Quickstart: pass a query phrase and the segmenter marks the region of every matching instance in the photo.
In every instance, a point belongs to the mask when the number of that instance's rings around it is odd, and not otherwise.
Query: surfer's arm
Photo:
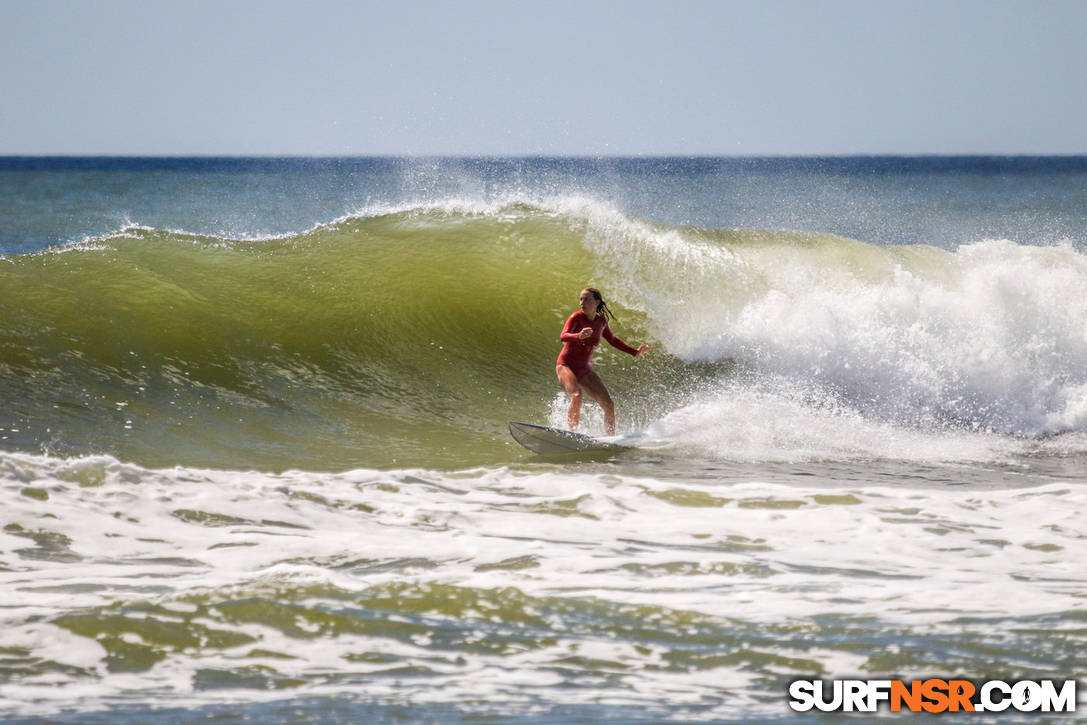
[[[582,335],[583,327],[574,328],[577,324],[577,312],[568,319],[559,339],[564,343],[571,342],[575,342],[586,339],[587,335]]]
[[[606,325],[603,330],[602,335],[612,346],[626,353],[636,357],[640,354],[641,350],[630,345],[612,333],[609,326]],[[648,351],[648,346],[644,346]]]

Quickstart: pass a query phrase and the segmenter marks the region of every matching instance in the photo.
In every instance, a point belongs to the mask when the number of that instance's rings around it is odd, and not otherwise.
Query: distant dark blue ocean
[[[1070,679],[1083,675],[1087,593],[1087,157],[607,158],[74,158],[0,157],[0,721],[26,723],[325,722],[856,722],[848,713],[805,717],[789,707],[788,684],[795,679]],[[603,290],[619,337],[654,348],[638,360],[602,345],[593,363],[616,401],[619,429],[633,447],[601,454],[537,457],[509,437],[509,420],[565,427],[567,402],[554,376],[560,329],[588,284]],[[1036,722],[1028,712],[942,717],[950,723]],[[586,405],[582,432],[603,434],[600,409]]]
[[[990,237],[1037,245],[1068,239],[1083,242],[1087,221],[1084,214],[1087,156],[1069,157],[968,157],[576,158],[149,158],[127,157],[0,157],[0,253],[20,253],[110,232],[131,224],[244,239],[303,231],[336,218],[375,207],[432,203],[451,199],[492,200],[583,194],[625,213],[665,223],[716,228],[779,228],[826,232],[873,243],[928,244],[948,248]]]

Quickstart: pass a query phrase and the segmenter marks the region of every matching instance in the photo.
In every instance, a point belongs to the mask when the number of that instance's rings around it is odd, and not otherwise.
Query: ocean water
[[[797,715],[787,705],[793,679],[875,678],[1076,679],[1087,663],[1087,157],[783,159],[0,159],[0,720],[29,723],[320,722],[783,722],[855,720],[855,715]],[[553,374],[559,331],[585,285],[600,287],[617,315],[616,334],[655,349],[638,361],[601,346],[595,363],[616,401],[620,431],[640,433],[638,447],[616,454],[539,458],[519,447],[505,431],[509,419],[563,426],[566,405]],[[602,433],[600,411],[588,404],[583,429]],[[963,722],[1034,721],[1006,712]]]

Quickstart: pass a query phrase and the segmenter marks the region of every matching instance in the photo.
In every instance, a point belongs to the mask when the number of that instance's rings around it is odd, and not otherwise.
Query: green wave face
[[[1,423],[7,447],[72,452],[105,451],[150,464],[176,463],[234,467],[456,465],[508,457],[505,419],[542,417],[555,390],[553,367],[559,330],[593,271],[592,256],[582,247],[583,223],[526,206],[510,206],[492,214],[422,210],[340,221],[298,236],[259,242],[232,241],[137,228],[58,251],[8,259],[1,267],[0,394],[12,403]]]

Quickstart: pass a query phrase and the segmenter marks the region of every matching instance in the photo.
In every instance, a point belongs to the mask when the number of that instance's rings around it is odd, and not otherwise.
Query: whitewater
[[[972,159],[350,160],[7,160],[0,164],[0,490],[4,507],[0,527],[0,717],[15,722],[361,721],[794,722],[785,693],[795,678],[1075,679],[1083,665],[1087,488],[1087,168],[1081,159]],[[560,330],[584,285],[602,288],[622,338],[654,344],[645,360],[598,349],[595,365],[616,399],[620,430],[640,434],[631,452],[581,457],[534,457],[507,436],[509,419],[564,426],[566,404],[552,373]],[[602,433],[600,412],[590,405],[582,419],[586,433]],[[55,215],[56,195],[79,213]]]

